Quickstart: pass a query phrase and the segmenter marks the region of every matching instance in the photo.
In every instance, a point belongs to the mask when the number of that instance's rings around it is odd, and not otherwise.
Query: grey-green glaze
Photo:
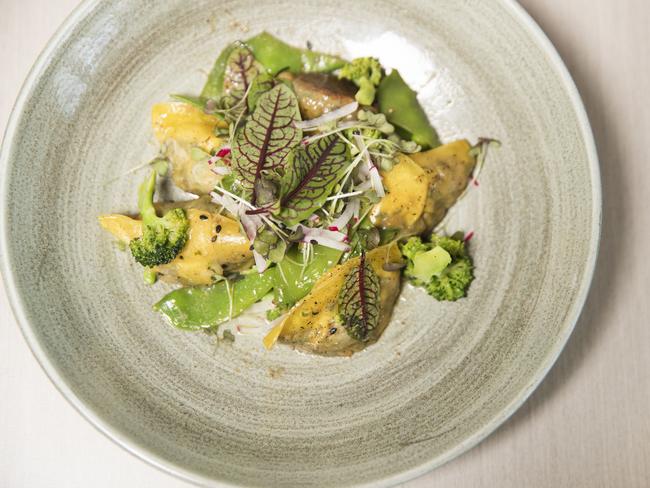
[[[306,486],[390,485],[424,473],[477,443],[515,410],[544,376],[569,336],[586,295],[595,260],[600,222],[600,187],[595,150],[585,113],[569,76],[546,38],[514,2],[504,0],[366,1],[164,1],[126,0],[118,2],[86,1],[68,21],[36,64],[18,101],[2,150],[2,232],[3,272],[15,314],[39,362],[68,399],[102,431],[142,458],[182,477],[205,485]],[[420,291],[406,286],[390,326],[379,342],[350,359],[311,357],[280,347],[265,353],[258,339],[239,335],[234,345],[215,346],[211,336],[174,330],[149,309],[167,288],[142,284],[142,271],[96,224],[98,213],[135,209],[135,192],[142,175],[113,179],[156,154],[149,125],[149,107],[172,93],[198,93],[219,50],[233,39],[247,37],[264,29],[301,46],[309,38],[317,49],[346,55],[383,54],[416,88],[443,140],[491,135],[503,141],[502,149],[491,156],[476,189],[455,209],[448,228],[476,231],[471,243],[477,275],[467,300],[439,304]]]

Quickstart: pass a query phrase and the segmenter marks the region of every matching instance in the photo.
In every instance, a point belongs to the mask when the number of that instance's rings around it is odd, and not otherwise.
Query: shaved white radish
[[[223,195],[216,192],[211,192],[212,202],[220,205],[233,215],[236,216],[239,210],[239,206],[235,200],[228,195],[223,194]]]
[[[256,251],[253,251],[253,254],[257,270],[260,273],[264,272],[267,268],[268,267],[268,263],[262,255]]]
[[[357,102],[352,102],[332,111],[326,113],[314,119],[303,121],[294,122],[294,127],[301,129],[310,129],[319,127],[347,116],[355,112],[359,106]]]
[[[356,215],[358,216],[359,211],[360,207],[360,200],[355,198],[350,200],[339,217],[338,217],[330,224],[329,229],[331,231],[339,231],[345,228],[351,219]]]

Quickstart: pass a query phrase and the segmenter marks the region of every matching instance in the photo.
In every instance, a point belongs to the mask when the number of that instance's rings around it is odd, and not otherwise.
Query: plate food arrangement
[[[265,32],[245,40],[229,44],[218,57],[199,96],[172,95],[172,101],[154,105],[151,124],[161,153],[147,165],[149,172],[137,193],[139,215],[106,214],[99,217],[100,224],[144,267],[144,279],[153,286],[158,279],[182,286],[161,298],[154,306],[175,328],[201,330],[232,341],[237,335],[227,324],[249,310],[266,315],[266,332],[260,344],[269,349],[279,342],[306,352],[323,355],[350,355],[378,341],[389,323],[403,280],[422,288],[437,301],[455,301],[465,296],[473,279],[473,264],[468,250],[472,232],[447,233],[444,220],[449,209],[472,188],[478,189],[478,176],[493,140],[441,142],[412,89],[396,69],[385,68],[374,56],[350,59],[292,46]],[[193,198],[183,201],[153,202],[157,179],[162,177]]]

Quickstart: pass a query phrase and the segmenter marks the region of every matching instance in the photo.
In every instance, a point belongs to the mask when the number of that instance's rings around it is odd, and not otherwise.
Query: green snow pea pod
[[[402,78],[397,70],[393,70],[390,74],[384,77],[377,89],[377,98],[380,111],[386,115],[388,121],[407,134],[424,149],[434,148],[440,145],[438,134],[432,126],[426,114],[417,99],[417,95]]]
[[[306,266],[303,266],[303,257],[301,252],[295,247],[289,250],[282,262],[277,265],[276,286],[274,290],[276,304],[282,308],[287,308],[293,305],[309,293],[317,279],[329,269],[336,265],[342,256],[342,251],[314,244],[314,252],[313,256]]]
[[[305,49],[297,48],[289,45],[266,32],[262,32],[244,42],[252,51],[257,61],[261,63],[270,73],[274,75],[287,68],[291,73],[310,72],[330,72],[342,67],[347,62],[339,57]]]
[[[238,43],[232,43],[223,49],[216,61],[208,76],[208,79],[201,93],[201,99],[217,99],[222,95],[226,66],[228,59],[233,50],[237,47]]]
[[[253,272],[234,282],[222,281],[213,285],[181,288],[170,292],[154,305],[154,309],[162,314],[177,328],[188,330],[194,330],[214,327],[240,314],[252,305],[261,299],[273,289],[276,279],[276,268],[271,268],[262,273]]]

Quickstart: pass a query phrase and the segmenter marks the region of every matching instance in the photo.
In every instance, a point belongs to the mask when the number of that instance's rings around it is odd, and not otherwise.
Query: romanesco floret
[[[132,254],[137,262],[147,267],[153,267],[171,262],[182,249],[187,241],[189,226],[189,222],[183,209],[177,208],[169,211],[162,217],[158,217],[153,202],[153,198],[156,180],[156,171],[152,171],[151,176],[139,187],[138,196],[138,207],[141,214],[143,225],[143,234],[141,238],[133,239],[129,244]]]
[[[401,245],[401,250],[408,263],[404,275],[415,285],[424,287],[430,295],[438,300],[454,301],[465,296],[468,288],[473,279],[473,266],[462,238],[440,236],[432,234],[430,242],[424,242],[418,237],[412,237],[405,243]]]
[[[347,79],[355,83],[360,88],[354,98],[362,105],[371,105],[374,100],[377,87],[382,79],[383,73],[382,67],[377,58],[367,57],[355,59],[341,68],[338,76],[343,79]]]

